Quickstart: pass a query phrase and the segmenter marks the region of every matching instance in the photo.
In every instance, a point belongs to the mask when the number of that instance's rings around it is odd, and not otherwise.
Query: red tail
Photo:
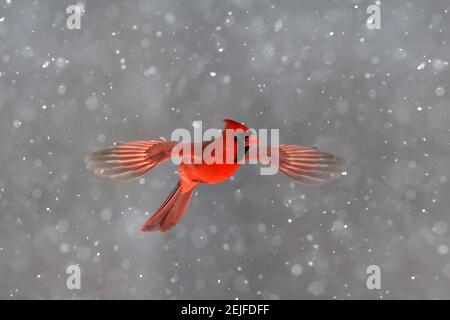
[[[167,231],[176,225],[180,219],[184,212],[191,198],[195,188],[193,188],[186,192],[182,192],[180,181],[172,191],[168,197],[160,207],[144,224],[141,228],[141,231],[159,231],[163,232]]]

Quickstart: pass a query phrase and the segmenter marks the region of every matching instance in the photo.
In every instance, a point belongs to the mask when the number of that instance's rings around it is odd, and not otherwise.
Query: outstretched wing
[[[85,161],[87,169],[93,171],[96,175],[108,177],[119,180],[131,180],[144,174],[157,165],[167,160],[171,157],[171,151],[177,142],[167,142],[161,138],[157,140],[136,141],[125,143],[121,143],[103,150],[95,152],[86,157]]]
[[[308,184],[319,184],[327,181],[339,175],[343,168],[344,164],[343,159],[314,147],[295,145],[282,145],[271,147],[267,153],[268,157],[265,162],[270,162],[270,157],[276,156],[278,150],[278,168],[285,174],[297,182]]]

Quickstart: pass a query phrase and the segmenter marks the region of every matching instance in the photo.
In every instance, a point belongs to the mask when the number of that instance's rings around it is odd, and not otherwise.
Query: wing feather
[[[268,158],[264,158],[265,162],[277,153],[278,153],[278,167],[283,173],[297,182],[308,184],[320,184],[329,180],[337,176],[342,171],[344,163],[343,159],[334,155],[314,147],[295,145],[281,145],[277,146],[269,147],[267,151]]]
[[[134,141],[126,143],[121,143],[103,150],[92,153],[85,160],[87,169],[94,172],[94,174],[118,180],[130,180],[138,177],[144,174],[157,165],[169,159],[171,155],[171,150],[175,144],[172,142],[167,142],[161,138],[157,140],[141,141]]]

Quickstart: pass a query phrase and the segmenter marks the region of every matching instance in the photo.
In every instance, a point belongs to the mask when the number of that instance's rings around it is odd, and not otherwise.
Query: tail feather
[[[176,186],[169,195],[168,197],[160,207],[141,227],[141,231],[146,231],[150,232],[155,231],[159,231],[163,232],[167,231],[176,225],[185,211],[193,194],[195,187],[186,192],[182,191],[180,181]]]

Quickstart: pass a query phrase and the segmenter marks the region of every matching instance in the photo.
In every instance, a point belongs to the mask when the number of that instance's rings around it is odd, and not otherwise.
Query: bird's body
[[[179,170],[183,172],[188,177],[193,181],[206,183],[213,184],[219,183],[229,179],[239,168],[240,164],[236,161],[232,163],[226,163],[226,157],[228,153],[233,153],[235,150],[224,147],[224,150],[221,161],[212,161],[214,162],[207,165],[203,163],[197,164],[192,162],[186,164],[182,162],[179,166]],[[217,149],[219,146],[219,142],[216,140],[207,145],[213,148]],[[205,150],[203,146],[202,151],[202,155]],[[219,158],[219,156],[212,154],[215,156]],[[220,159],[213,159],[218,160]]]
[[[236,138],[232,141],[228,141],[229,137],[225,134],[226,130],[234,130],[248,133],[248,128],[243,124],[233,120],[225,119],[226,126],[220,137],[212,141],[206,141],[199,144],[182,144],[172,141],[159,140],[137,141],[120,144],[94,153],[86,158],[87,168],[93,171],[97,175],[110,177],[119,180],[129,180],[141,176],[157,165],[170,159],[173,151],[176,146],[184,147],[179,154],[182,159],[178,166],[179,181],[167,199],[160,207],[145,223],[141,228],[142,231],[167,231],[177,224],[185,210],[198,183],[213,184],[223,182],[231,178],[239,168],[242,157],[247,155],[247,151],[251,147],[265,148],[267,146],[260,146],[255,138],[245,138],[245,154],[241,155],[238,152],[238,144]],[[292,145],[271,146],[270,150],[276,149],[278,156],[277,160],[278,168],[284,173],[298,182],[309,184],[317,184],[330,179],[340,170],[342,163],[341,159],[316,148]],[[205,162],[203,156],[209,150],[210,158]],[[201,151],[201,156],[195,152],[196,148]]]

